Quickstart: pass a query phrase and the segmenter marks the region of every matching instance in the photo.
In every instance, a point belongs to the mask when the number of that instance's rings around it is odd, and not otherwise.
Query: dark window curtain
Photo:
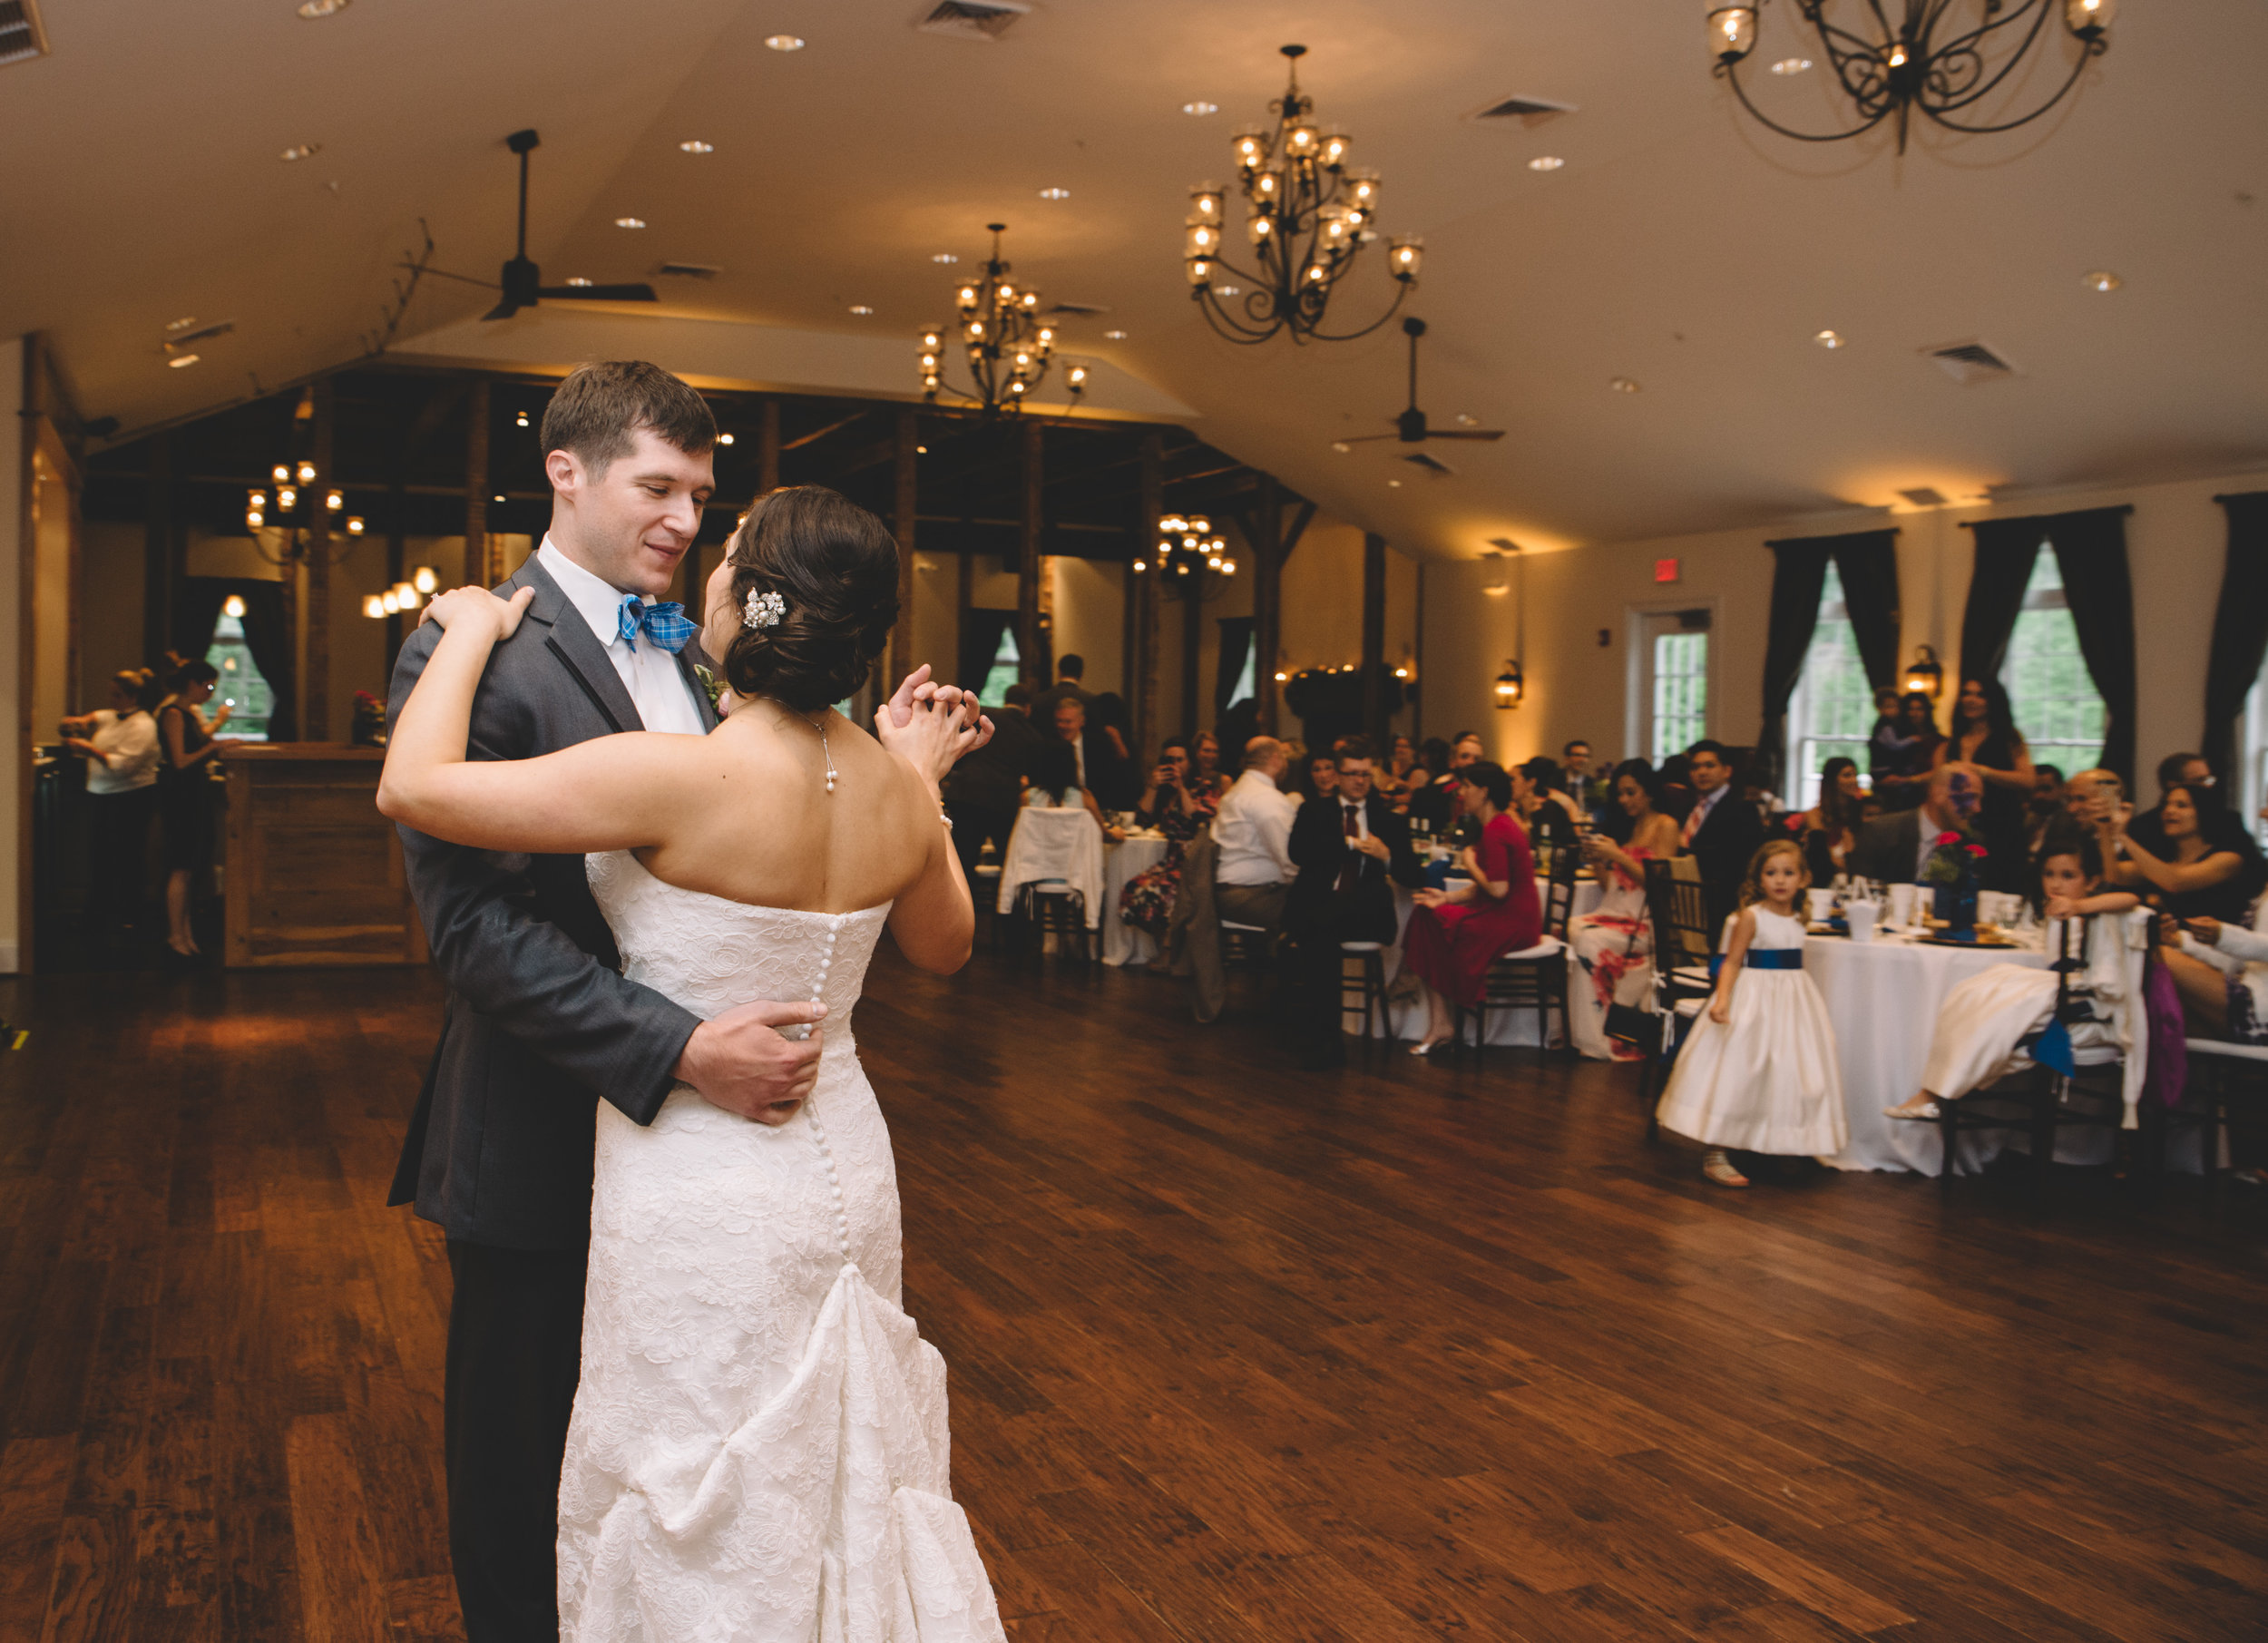
[[[2103,767],[2121,775],[2131,792],[2136,785],[2135,753],[2136,667],[2132,592],[2123,525],[2130,509],[2123,506],[2056,515],[2047,521],[2049,541],[2056,553],[2082,655],[2091,678],[2107,708]]]
[[[277,582],[250,579],[187,578],[177,605],[174,647],[184,658],[201,659],[210,645],[212,631],[226,600],[231,593],[242,598],[246,611],[241,620],[247,647],[275,695],[275,707],[268,730],[272,741],[297,740],[292,636],[285,605],[283,585]]]
[[[1216,714],[1222,713],[1232,705],[1232,695],[1242,674],[1252,646],[1256,624],[1252,617],[1219,618],[1220,640],[1215,693]]]
[[[959,680],[965,689],[977,689],[982,688],[998,653],[1002,635],[1014,624],[1017,612],[1012,610],[972,608],[963,613],[959,655]]]
[[[2268,651],[2268,492],[2219,496],[2228,524],[2226,557],[2208,659],[2202,751],[2234,794],[2239,778],[2237,725]]]
[[[1791,694],[1799,679],[1817,621],[1828,554],[1824,539],[1798,539],[1767,543],[1776,560],[1772,590],[1764,674],[1763,712],[1756,747],[1775,751],[1784,743],[1785,714]]]
[[[1870,684],[1878,689],[1898,683],[1901,608],[1896,553],[1896,528],[1843,536],[1831,541],[1854,637]]]
[[[1957,693],[1961,680],[1999,677],[2038,552],[2047,535],[2047,520],[2038,516],[2021,519],[1980,521],[1970,524],[1974,539],[1974,564],[1963,617],[1960,654],[1960,679],[1947,683]]]

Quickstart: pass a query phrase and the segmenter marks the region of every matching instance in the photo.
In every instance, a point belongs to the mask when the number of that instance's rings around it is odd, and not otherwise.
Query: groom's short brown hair
[[[555,391],[543,414],[540,435],[543,452],[568,450],[596,475],[631,451],[633,432],[647,428],[676,448],[691,455],[709,451],[718,439],[715,420],[705,400],[678,377],[646,361],[602,361],[576,367]]]

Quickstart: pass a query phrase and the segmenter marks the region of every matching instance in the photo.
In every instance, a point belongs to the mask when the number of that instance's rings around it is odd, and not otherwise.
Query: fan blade
[[[1349,436],[1330,442],[1335,445],[1371,442],[1383,440],[1400,440],[1400,435],[1396,433]]]
[[[495,282],[486,281],[427,266],[423,268],[423,272],[435,276],[494,290],[503,289]],[[403,269],[415,270],[419,269],[419,264],[405,261],[396,265]]]
[[[651,285],[641,283],[541,287],[538,293],[543,298],[554,299],[654,302],[660,300]]]
[[[1495,430],[1433,429],[1427,432],[1425,438],[1436,439],[1497,440],[1505,436],[1505,430]]]
[[[508,318],[523,306],[507,298],[481,318],[485,321],[489,321]]]

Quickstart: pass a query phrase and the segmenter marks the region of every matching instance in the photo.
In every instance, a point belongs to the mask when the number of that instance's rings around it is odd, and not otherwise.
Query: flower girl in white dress
[[[1705,1144],[1704,1177],[1720,1186],[1744,1188],[1751,1184],[1728,1158],[1729,1149],[1779,1156],[1830,1156],[1843,1151],[1848,1140],[1833,1030],[1819,992],[1802,968],[1806,925],[1797,908],[1810,879],[1802,849],[1794,840],[1765,843],[1752,858],[1741,891],[1742,910],[1730,921],[1724,960],[1709,1005],[1680,1051],[1657,1113],[1660,1126]]]

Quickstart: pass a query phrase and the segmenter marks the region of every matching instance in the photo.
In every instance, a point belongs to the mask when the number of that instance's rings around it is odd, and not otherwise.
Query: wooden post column
[[[1386,719],[1383,704],[1383,658],[1385,615],[1385,538],[1374,533],[1366,533],[1364,541],[1361,669],[1364,732],[1376,744],[1382,763],[1386,750],[1383,744]]]
[[[177,584],[174,514],[175,500],[171,432],[161,432],[152,438],[151,476],[145,490],[145,543],[142,655],[155,660],[175,644],[171,630],[171,602]]]
[[[914,562],[918,477],[917,460],[918,429],[916,413],[911,406],[902,406],[896,413],[894,447],[894,491],[893,529],[899,553],[898,612],[891,641],[892,662],[883,683],[891,689],[914,667],[914,603],[917,588]],[[934,667],[934,677],[943,682],[951,671],[941,658]]]
[[[1277,734],[1279,693],[1276,676],[1280,643],[1280,588],[1282,519],[1277,485],[1272,475],[1261,474],[1254,515],[1259,538],[1251,543],[1255,562],[1253,599],[1256,698],[1258,732],[1272,736]]]
[[[758,434],[758,483],[759,494],[777,488],[780,483],[780,460],[781,442],[779,405],[776,399],[767,398],[761,403]]]
[[[1153,568],[1131,575],[1128,595],[1132,606],[1132,637],[1128,650],[1127,672],[1138,758],[1145,758],[1166,732],[1159,720],[1159,623],[1163,577]],[[1145,437],[1140,449],[1137,556],[1151,561],[1158,537],[1158,521],[1163,513],[1163,435],[1156,433]]]
[[[1036,676],[1041,689],[1053,680],[1052,660],[1041,620],[1042,548],[1044,520],[1044,429],[1037,420],[1026,420],[1022,426],[1022,500],[1018,579],[1017,642],[1021,670],[1027,679]]]
[[[303,610],[305,671],[300,735],[305,741],[329,741],[331,514],[325,499],[337,486],[334,461],[335,434],[335,397],[331,380],[325,377],[312,385],[312,459],[318,474],[306,514],[308,519],[306,594]]]
[[[468,585],[488,586],[488,533],[491,391],[485,377],[474,380],[467,400],[468,432],[466,452],[465,513],[463,582]]]

